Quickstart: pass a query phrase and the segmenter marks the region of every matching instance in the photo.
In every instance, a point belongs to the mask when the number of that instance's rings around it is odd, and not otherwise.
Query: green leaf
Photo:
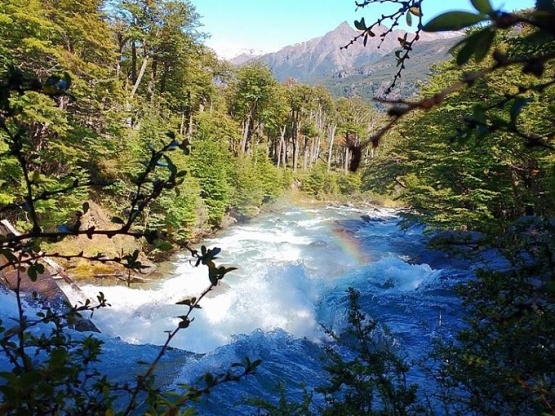
[[[44,265],[43,265],[39,263],[35,263],[35,264],[30,265],[27,270],[27,274],[31,281],[35,282],[40,274],[43,274],[45,271]]]
[[[490,48],[495,36],[495,31],[490,26],[480,31],[474,33],[467,37],[457,44],[454,48],[462,44],[464,45],[457,54],[456,61],[459,66],[465,64],[474,55],[477,62],[483,60]]]
[[[214,267],[210,267],[209,265],[209,280],[212,285],[216,286],[218,282],[218,270]]]
[[[112,217],[111,222],[116,224],[120,224],[122,225],[126,223],[120,218],[118,217],[113,216],[115,217]]]
[[[453,11],[442,14],[433,19],[425,25],[424,24],[423,30],[429,32],[459,30],[473,25],[486,20],[486,16],[482,14],[478,14],[462,11]]]
[[[489,14],[493,12],[494,11],[489,1],[490,0],[471,0],[472,5],[473,5],[478,12],[485,14]]]
[[[412,15],[409,11],[409,13],[406,13],[406,22],[409,27],[412,26]]]
[[[364,17],[359,21],[355,20],[354,23],[355,28],[359,30],[366,30],[367,28],[366,26]]]

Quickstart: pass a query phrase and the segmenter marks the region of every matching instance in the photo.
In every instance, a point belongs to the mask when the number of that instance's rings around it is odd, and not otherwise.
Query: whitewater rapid
[[[217,371],[248,356],[262,359],[263,363],[256,375],[241,382],[219,387],[218,401],[227,397],[235,407],[234,414],[248,414],[242,399],[253,396],[274,397],[278,383],[285,385],[290,398],[301,397],[303,388],[312,388],[326,381],[321,359],[321,344],[328,341],[321,325],[339,332],[345,327],[347,306],[346,289],[353,287],[360,291],[363,310],[389,327],[400,348],[410,360],[419,360],[429,352],[432,339],[441,331],[452,332],[459,326],[460,305],[452,289],[467,273],[442,253],[427,250],[421,228],[401,230],[394,210],[322,206],[280,208],[263,214],[246,224],[236,225],[203,243],[208,247],[222,248],[217,263],[239,268],[226,276],[221,285],[202,302],[202,309],[195,311],[193,325],[179,333],[171,345],[176,348],[165,361],[163,375],[169,386],[192,382],[205,371]],[[93,319],[102,332],[106,351],[103,363],[107,371],[125,377],[117,368],[150,359],[167,338],[166,332],[176,327],[185,308],[175,303],[186,298],[199,295],[208,285],[207,269],[193,267],[187,254],[183,253],[176,258],[170,275],[145,287],[105,286],[85,285],[82,290],[93,299],[101,290],[112,306],[95,312]],[[230,414],[209,398],[203,404],[203,414]],[[199,353],[192,356],[178,351]]]

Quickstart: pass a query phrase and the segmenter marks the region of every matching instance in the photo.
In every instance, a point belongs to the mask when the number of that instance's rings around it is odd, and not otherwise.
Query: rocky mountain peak
[[[377,26],[371,31],[376,35],[368,38],[365,47],[361,38],[350,45],[351,40],[361,33],[353,28],[348,22],[343,22],[333,30],[319,37],[285,47],[278,51],[250,59],[245,55],[235,58],[231,62],[237,65],[256,60],[267,64],[277,79],[281,81],[290,78],[303,82],[312,83],[338,73],[351,73],[356,69],[373,63],[400,47],[398,39],[404,37],[405,31],[395,30],[384,39],[380,36],[388,30],[385,26]],[[430,42],[438,39],[438,35],[432,34],[421,35],[420,42]]]

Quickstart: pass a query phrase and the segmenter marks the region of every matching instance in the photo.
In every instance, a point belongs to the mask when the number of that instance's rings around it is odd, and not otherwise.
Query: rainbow
[[[361,247],[359,240],[355,238],[352,234],[348,232],[344,229],[339,227],[331,228],[331,231],[335,238],[335,243],[342,251],[345,254],[353,260],[357,265],[368,264],[371,260],[369,253],[364,253]]]

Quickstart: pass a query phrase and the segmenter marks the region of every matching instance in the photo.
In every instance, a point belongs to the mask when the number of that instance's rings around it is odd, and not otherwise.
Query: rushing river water
[[[235,266],[239,269],[228,274],[216,290],[203,300],[201,310],[196,311],[192,325],[178,335],[172,344],[175,348],[162,363],[163,381],[169,385],[192,382],[205,371],[219,371],[247,356],[264,360],[257,374],[242,381],[218,387],[216,402],[204,401],[201,415],[255,414],[253,409],[240,404],[246,396],[275,397],[278,384],[284,384],[290,398],[301,398],[303,385],[310,389],[324,383],[321,344],[327,340],[320,324],[340,332],[346,322],[347,301],[346,290],[351,286],[360,291],[363,310],[389,327],[401,352],[412,361],[420,360],[431,350],[430,342],[440,332],[448,336],[459,326],[460,305],[453,293],[453,286],[467,275],[463,264],[453,264],[444,254],[427,250],[420,229],[400,230],[394,211],[343,207],[290,207],[266,213],[246,224],[234,226],[204,243],[209,247],[220,247],[222,251],[216,263]],[[185,308],[175,304],[182,299],[200,294],[208,285],[206,268],[193,268],[186,253],[177,258],[171,275],[144,288],[84,286],[84,291],[92,297],[102,290],[112,307],[95,312],[93,319],[106,342],[104,364],[106,371],[122,379],[131,374],[126,371],[135,361],[152,359],[167,336],[166,331],[175,328]],[[199,354],[182,354],[181,349]]]

